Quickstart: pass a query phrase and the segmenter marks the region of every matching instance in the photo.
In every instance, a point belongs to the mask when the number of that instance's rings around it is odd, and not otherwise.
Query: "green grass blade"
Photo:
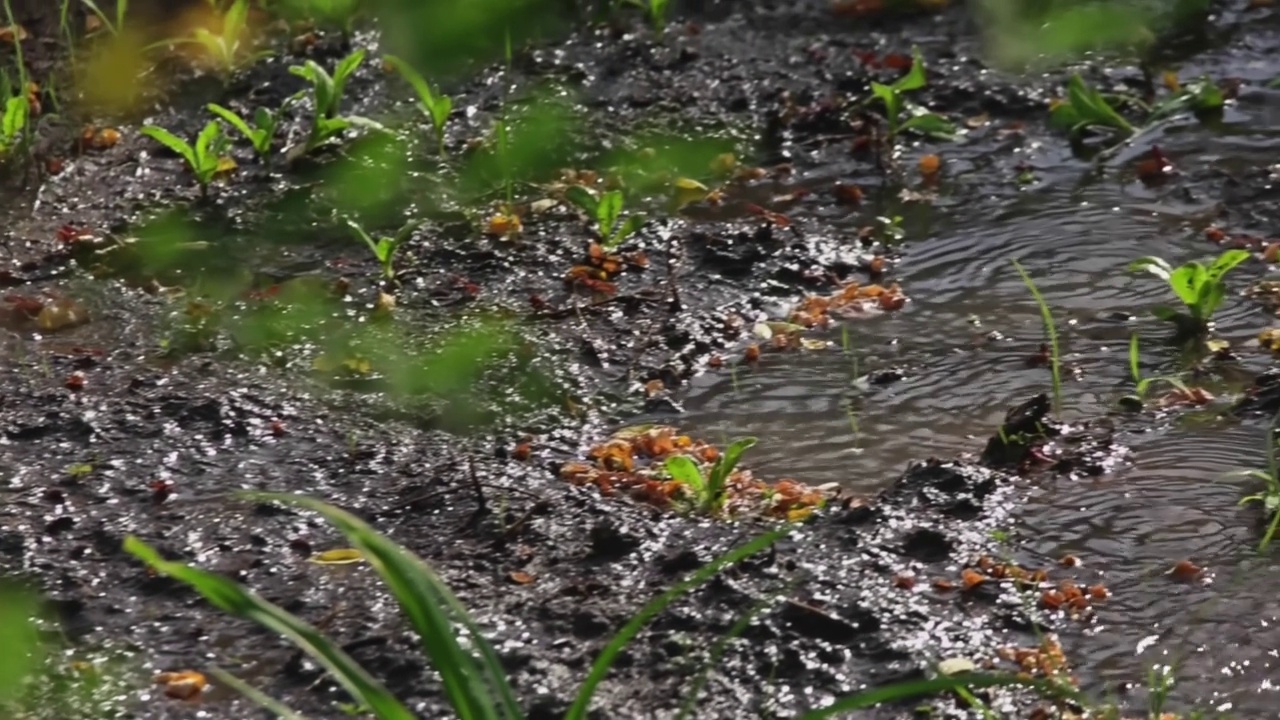
[[[1039,307],[1045,331],[1050,341],[1051,351],[1051,366],[1053,385],[1054,411],[1061,414],[1062,406],[1062,391],[1059,341],[1051,311],[1046,301],[1029,275],[1020,263],[1015,258],[1010,260],[1035,299]]]
[[[800,716],[798,720],[823,720],[841,713],[868,708],[872,706],[958,691],[1001,686],[1026,686],[1035,688],[1046,696],[1075,696],[1064,689],[1043,681],[1025,680],[1012,676],[967,674],[926,680],[910,681],[868,690],[837,701],[825,707],[810,711]]]
[[[605,647],[593,665],[573,704],[565,716],[565,720],[584,720],[599,684],[604,680],[620,652],[648,623],[676,599],[711,579],[721,570],[763,550],[790,531],[782,528],[763,535],[719,557],[644,606]]]
[[[249,493],[247,497],[259,501],[275,501],[301,507],[318,513],[345,535],[353,547],[361,552],[383,579],[420,637],[425,654],[441,677],[446,695],[460,720],[519,719],[521,713],[497,656],[455,596],[424,562],[349,513],[313,498],[292,495]],[[465,627],[480,657],[463,649],[457,639],[455,622]]]
[[[242,695],[264,709],[272,713],[283,720],[306,720],[303,716],[293,711],[282,703],[220,668],[214,667],[209,669],[209,673],[219,682]]]
[[[1129,349],[1129,367],[1132,378],[1136,384],[1141,384],[1142,380],[1140,366],[1139,337],[1137,333],[1132,334]]]
[[[250,127],[246,121],[233,111],[223,106],[213,103],[209,103],[206,107],[209,111],[221,118],[237,130],[256,147],[257,143],[256,132]]]
[[[325,667],[339,684],[358,702],[370,708],[380,720],[415,720],[414,715],[406,708],[382,685],[341,649],[312,626],[225,577],[177,562],[166,561],[152,548],[131,534],[125,540],[124,549],[159,572],[189,585],[213,604],[228,613],[252,620],[285,637]]]
[[[681,708],[676,720],[692,717],[697,700],[710,678],[712,670],[718,666],[730,642],[743,634],[753,620],[778,599],[771,596],[762,599],[749,608],[712,647],[704,664]]]

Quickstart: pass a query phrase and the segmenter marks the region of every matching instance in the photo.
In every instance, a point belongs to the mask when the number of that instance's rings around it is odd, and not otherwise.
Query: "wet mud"
[[[232,576],[325,630],[423,718],[448,715],[414,640],[369,566],[317,566],[306,559],[343,543],[315,517],[236,497],[244,489],[310,493],[355,512],[432,564],[490,636],[531,718],[559,718],[603,643],[648,601],[698,566],[776,525],[763,519],[715,522],[564,482],[560,469],[622,426],[655,421],[712,439],[755,433],[762,443],[744,462],[763,476],[840,485],[840,495],[778,543],[674,604],[627,648],[594,705],[598,717],[674,717],[713,647],[745,613],[758,614],[718,661],[697,704],[697,717],[790,716],[868,686],[933,675],[943,660],[1016,671],[1004,648],[1037,646],[1047,633],[1060,633],[1069,668],[1097,698],[1144,679],[1144,670],[1093,644],[1116,601],[1129,611],[1153,595],[1150,567],[1204,550],[1171,543],[1142,567],[1094,567],[1092,558],[1121,556],[1060,507],[1142,461],[1128,447],[1169,432],[1186,410],[1121,412],[1124,343],[1156,290],[1098,278],[1142,254],[1212,255],[1206,226],[1265,236],[1277,206],[1266,161],[1246,154],[1266,133],[1275,42],[1274,11],[1220,8],[1210,49],[1180,56],[1185,76],[1242,77],[1240,96],[1211,131],[1174,126],[1157,139],[1178,162],[1180,176],[1152,188],[1130,174],[1145,145],[1099,169],[1047,128],[1046,106],[1065,74],[1022,77],[990,70],[979,58],[982,41],[964,10],[868,22],[834,17],[826,1],[697,3],[658,41],[637,22],[587,26],[453,82],[456,108],[445,145],[461,157],[503,112],[503,88],[573,88],[573,126],[546,142],[540,183],[654,144],[691,176],[728,151],[763,173],[725,186],[723,201],[664,213],[665,198],[641,208],[651,219],[621,250],[614,295],[586,293],[565,274],[593,263],[588,230],[569,209],[532,210],[546,189],[522,184],[523,231],[512,239],[483,232],[496,200],[491,185],[437,179],[428,128],[412,115],[407,92],[370,59],[350,80],[351,112],[409,125],[393,143],[370,135],[319,157],[268,171],[238,146],[238,172],[203,200],[176,158],[136,132],[144,120],[192,137],[206,121],[205,102],[243,108],[278,103],[301,87],[287,57],[266,59],[226,83],[176,72],[109,148],[85,147],[72,123],[43,126],[39,160],[60,159],[59,173],[25,177],[1,201],[8,258],[0,285],[40,305],[0,305],[0,570],[39,588],[59,620],[67,659],[114,657],[111,705],[124,717],[252,717],[255,709],[223,688],[190,705],[149,686],[152,672],[220,665],[312,717],[342,717],[343,694],[297,651],[247,623],[228,619],[179,584],[151,575],[120,546],[133,533],[165,553]],[[317,347],[374,311],[381,270],[336,218],[352,206],[323,186],[339,172],[377,190],[354,211],[367,227],[391,232],[409,215],[423,220],[404,252],[393,320],[373,327],[407,348],[426,348],[471,320],[496,315],[516,325],[499,364],[469,377],[461,401],[429,382],[404,387],[389,362],[370,373],[316,375]],[[908,144],[890,174],[853,141],[854,102],[898,73],[874,58],[922,49],[930,78],[918,101],[970,128],[961,142]],[[808,294],[837,295],[850,284],[902,284],[905,305],[844,316],[816,337],[828,348],[776,348],[753,333],[758,317],[782,321]],[[1014,274],[990,270],[1019,255],[1070,316],[1066,424],[1049,419],[1048,370],[1029,362],[1042,340],[1036,312]],[[289,283],[326,297],[320,319],[297,320],[297,344],[259,343],[237,320],[262,312]],[[1263,353],[1205,365],[1224,388],[1242,388],[1271,363]],[[1260,429],[1280,401],[1269,374],[1236,405],[1247,428]],[[1028,717],[1046,703],[1024,691],[981,693],[999,717]],[[1219,323],[1233,336],[1253,337],[1267,316],[1242,300]],[[168,217],[187,217],[177,261],[152,266]],[[324,64],[380,39],[362,31],[349,44],[329,37],[307,51]],[[946,163],[939,185],[923,184],[915,167],[930,152]],[[41,310],[71,297],[75,319],[42,326]],[[1064,588],[1105,585],[1116,598],[1075,603]],[[1161,369],[1179,362],[1173,349],[1144,346],[1144,362]],[[931,699],[936,718],[973,716],[961,701]],[[1089,78],[1132,83],[1136,70],[1096,67]],[[206,298],[195,280],[237,288],[234,297]],[[867,717],[910,717],[914,702],[868,711]],[[1256,529],[1248,522],[1229,536],[1242,555]],[[900,214],[905,242],[873,230]],[[216,306],[218,322],[192,319],[195,300]],[[861,366],[840,355],[841,328],[847,328]],[[296,141],[304,131],[300,114],[282,134]],[[1070,551],[1086,556],[1082,569],[1059,562]],[[846,408],[863,418],[850,433]]]

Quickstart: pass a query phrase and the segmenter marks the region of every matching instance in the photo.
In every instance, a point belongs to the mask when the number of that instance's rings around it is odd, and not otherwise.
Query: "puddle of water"
[[[1125,273],[1126,264],[1143,255],[1159,255],[1175,263],[1217,254],[1200,233],[1219,189],[1176,183],[1153,189],[1115,176],[1081,185],[1082,165],[1041,152],[1028,154],[1040,177],[1034,189],[992,185],[993,164],[1014,163],[1007,158],[983,158],[959,147],[947,161],[960,170],[935,206],[907,216],[908,238],[896,277],[913,300],[904,311],[846,323],[854,353],[841,352],[841,328],[829,334],[833,350],[765,356],[758,367],[715,371],[695,380],[686,400],[685,429],[714,439],[753,434],[761,439],[747,462],[770,477],[788,476],[812,483],[838,482],[856,494],[871,494],[885,486],[909,460],[978,451],[1010,406],[1051,387],[1049,369],[1027,365],[1043,339],[1039,310],[1009,260],[1018,257],[1035,279],[1058,321],[1068,371],[1063,392],[1067,418],[1104,415],[1132,388],[1128,365],[1129,335],[1140,334],[1144,375],[1176,372],[1179,352],[1160,343],[1168,332],[1146,309],[1170,301],[1162,282]],[[1094,623],[1067,644],[1087,690],[1112,697],[1119,683],[1143,683],[1152,664],[1179,665],[1176,696],[1252,718],[1274,713],[1280,613],[1274,587],[1276,563],[1256,558],[1257,513],[1236,508],[1249,482],[1222,476],[1233,470],[1263,466],[1261,422],[1236,425],[1213,421],[1125,439],[1135,449],[1132,465],[1104,478],[1056,482],[1034,490],[1021,530],[1048,563],[1073,552],[1114,592]],[[1160,136],[1161,147],[1185,167],[1265,164],[1259,147],[1274,155],[1277,140],[1265,128],[1271,109],[1236,109],[1224,134],[1187,126]],[[1217,318],[1218,334],[1241,346],[1269,323],[1248,301],[1231,296]],[[1210,570],[1212,584],[1177,584],[1162,574],[1186,557]],[[901,367],[906,377],[887,385],[858,385],[855,375],[889,367]],[[852,237],[865,217],[827,220]],[[1250,264],[1228,282],[1241,290],[1258,268]],[[1268,360],[1246,347],[1243,364],[1256,370]]]

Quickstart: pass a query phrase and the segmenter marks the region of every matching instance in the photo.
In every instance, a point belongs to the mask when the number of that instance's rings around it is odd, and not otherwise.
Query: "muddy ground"
[[[247,108],[278,102],[300,87],[285,56],[266,59],[226,82],[177,74],[128,121],[108,121],[123,137],[108,149],[67,152],[80,126],[64,118],[41,126],[40,165],[60,158],[60,173],[14,178],[3,205],[8,286],[14,294],[71,296],[88,312],[89,322],[47,333],[16,313],[2,335],[0,572],[25,578],[48,598],[65,634],[65,660],[102,660],[111,710],[127,717],[251,718],[251,705],[217,688],[196,704],[166,699],[148,685],[151,672],[221,665],[313,717],[343,717],[341,693],[293,649],[247,623],[226,618],[182,585],[152,576],[120,546],[133,533],[172,556],[227,573],[324,629],[423,717],[448,716],[409,632],[368,566],[315,566],[306,558],[343,542],[312,516],[232,497],[240,488],[309,493],[354,511],[432,564],[489,633],[531,718],[556,718],[566,709],[596,650],[644,604],[687,572],[771,526],[766,520],[715,523],[563,482],[559,468],[641,413],[680,425],[681,386],[696,372],[752,372],[743,359],[754,317],[856,278],[870,283],[879,256],[892,283],[895,251],[836,229],[861,214],[869,227],[901,191],[865,150],[851,155],[850,102],[865,96],[871,80],[897,76],[866,59],[922,47],[931,78],[918,100],[958,122],[986,115],[963,142],[999,149],[981,175],[1000,183],[1019,172],[1021,148],[1066,142],[1047,129],[1045,107],[1064,75],[1021,77],[987,69],[965,8],[899,19],[835,17],[827,1],[697,3],[658,40],[633,16],[605,26],[579,22],[570,35],[516,52],[510,76],[499,63],[459,76],[447,146],[459,157],[500,115],[504,85],[519,99],[550,83],[572,89],[576,126],[539,138],[541,183],[562,167],[595,167],[616,148],[694,140],[659,158],[689,159],[692,175],[723,151],[766,169],[765,177],[726,189],[724,203],[665,214],[661,198],[645,207],[652,220],[622,250],[647,256],[618,275],[615,298],[590,297],[565,286],[564,273],[585,261],[590,234],[570,211],[526,212],[518,239],[483,232],[499,194],[485,184],[464,201],[443,193],[435,169],[426,125],[408,125],[382,161],[361,160],[374,138],[271,173],[238,147],[238,172],[203,202],[177,160],[136,131],[142,118],[190,137],[205,123],[204,102]],[[697,705],[697,717],[789,716],[868,686],[931,674],[942,660],[961,658],[1005,669],[996,648],[1036,645],[1038,631],[1078,628],[1089,619],[1035,608],[1037,598],[993,581],[964,592],[962,570],[985,556],[1044,568],[1056,559],[1025,557],[1006,538],[1028,483],[1103,473],[1124,455],[1110,440],[1111,421],[1078,423],[1033,456],[975,442],[969,460],[930,460],[930,448],[877,498],[838,498],[765,555],[724,574],[659,617],[626,651],[594,705],[600,718],[673,717],[716,640],[760,602],[767,608],[723,656]],[[324,337],[366,323],[376,297],[378,268],[335,218],[346,200],[323,188],[336,167],[377,190],[356,209],[368,227],[390,232],[409,214],[425,220],[407,248],[390,337],[407,348],[427,347],[465,318],[492,312],[515,322],[517,338],[492,369],[468,375],[463,399],[438,400],[429,381],[411,398],[387,368],[342,383],[320,382],[310,370]],[[322,320],[298,320],[296,344],[255,346],[240,324],[281,284],[298,278],[324,289],[341,280],[348,293]],[[97,253],[112,240],[161,237],[155,216],[194,218],[185,231],[214,245],[155,268],[148,254]],[[407,91],[370,60],[351,80],[352,112],[400,122],[412,117]],[[1273,45],[1272,11],[1221,8],[1212,39],[1247,55]],[[1246,176],[1212,185],[1238,224],[1262,223],[1274,199]],[[221,320],[192,334],[189,305],[164,287],[201,299],[215,285],[245,292],[217,300]],[[1046,703],[1025,693],[991,693],[999,717],[1026,717]],[[927,142],[904,150],[900,177],[914,187],[916,158],[948,147]],[[943,187],[941,207],[984,192],[981,178]],[[331,34],[307,52],[327,65],[351,48]],[[836,181],[863,188],[861,205],[841,205]],[[357,33],[350,45],[379,51],[377,26]],[[1087,573],[1052,567],[1050,578],[1095,582]],[[965,716],[962,703],[934,701],[940,716]],[[528,204],[546,193],[522,183],[516,199]],[[866,716],[910,716],[914,701]],[[1110,74],[1132,82],[1139,74],[1128,67]],[[1041,417],[1043,400],[1023,410]]]

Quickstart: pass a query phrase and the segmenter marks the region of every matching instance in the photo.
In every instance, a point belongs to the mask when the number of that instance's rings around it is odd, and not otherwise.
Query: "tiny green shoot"
[[[1266,454],[1267,466],[1266,470],[1250,470],[1237,474],[1261,480],[1265,483],[1263,490],[1241,499],[1239,505],[1243,506],[1255,502],[1263,505],[1264,513],[1271,518],[1267,529],[1258,547],[1260,553],[1265,551],[1272,541],[1280,525],[1280,460],[1277,456],[1277,443],[1275,437],[1277,427],[1280,423],[1280,414],[1276,414],[1266,432]]]
[[[82,0],[83,4],[97,17],[113,36],[118,36],[125,30],[125,19],[129,5],[129,0],[117,0],[115,4],[115,15],[114,20],[103,11],[94,0]]]
[[[189,143],[166,130],[157,126],[144,126],[140,132],[165,146],[183,158],[200,186],[202,197],[207,195],[208,187],[220,169],[222,156],[227,146],[227,140],[221,129],[221,125],[216,121],[210,121],[198,135],[194,143]]]
[[[1189,262],[1175,269],[1164,259],[1152,255],[1133,261],[1128,267],[1130,272],[1148,272],[1164,280],[1178,299],[1182,301],[1185,313],[1166,306],[1155,307],[1152,312],[1155,317],[1175,324],[1179,334],[1199,335],[1207,332],[1213,315],[1226,297],[1225,275],[1250,257],[1249,252],[1241,249],[1233,249],[1225,252],[1207,266],[1197,261]]]
[[[386,55],[384,61],[398,72],[414,89],[418,97],[418,105],[430,120],[438,140],[440,154],[445,155],[445,127],[453,107],[452,99],[433,89],[423,76],[404,60],[392,55]]]
[[[923,58],[917,47],[913,52],[913,64],[908,73],[890,85],[871,82],[873,96],[880,99],[884,105],[889,137],[891,142],[905,132],[915,132],[923,135],[947,139],[953,138],[955,131],[954,125],[941,116],[911,102],[905,98],[904,93],[924,88],[927,83]]]
[[[404,243],[418,226],[417,221],[410,221],[400,228],[395,235],[379,237],[375,240],[360,225],[348,218],[346,223],[358,237],[366,243],[382,267],[384,279],[394,280],[396,275],[394,265],[396,255]]]
[[[1049,340],[1051,352],[1051,366],[1053,389],[1054,411],[1060,413],[1062,408],[1062,392],[1060,352],[1059,341],[1053,316],[1048,304],[1030,276],[1023,267],[1016,259],[1011,259],[1012,263],[1036,301],[1039,307],[1045,332]]]
[[[252,125],[234,111],[215,103],[210,103],[206,106],[208,110],[222,119],[249,140],[256,154],[265,162],[269,162],[273,143],[281,114],[289,102],[288,98],[280,110],[272,111],[265,108],[255,109]]]
[[[381,125],[369,119],[357,116],[339,116],[341,102],[348,78],[362,62],[366,54],[365,49],[359,49],[338,62],[332,75],[313,60],[307,60],[302,66],[291,66],[288,71],[309,81],[314,113],[311,127],[303,152],[307,153],[341,134],[350,127],[359,126],[377,130],[386,130]]]
[[[608,191],[598,196],[592,191],[580,185],[573,185],[565,190],[565,198],[585,212],[596,224],[595,229],[604,247],[610,249],[616,247],[643,226],[645,219],[643,215],[633,214],[623,217],[622,210],[624,201],[622,192],[618,190]]]
[[[756,444],[756,438],[747,437],[734,441],[707,471],[705,475],[696,462],[687,456],[677,455],[668,458],[665,464],[666,469],[673,479],[681,483],[690,490],[694,497],[695,506],[698,512],[710,515],[719,514],[723,509],[726,498],[728,480],[745,451]]]

